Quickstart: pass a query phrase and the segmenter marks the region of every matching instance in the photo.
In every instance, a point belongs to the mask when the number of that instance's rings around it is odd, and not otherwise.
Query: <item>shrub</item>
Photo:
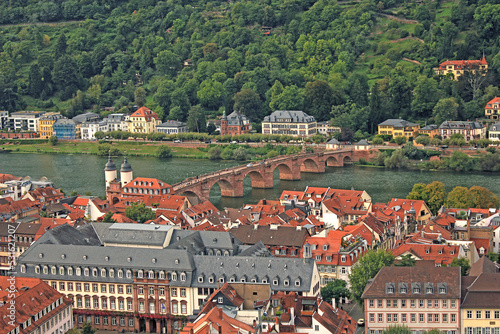
[[[160,145],[157,150],[155,154],[156,157],[160,159],[164,159],[172,157],[172,149],[165,145]]]

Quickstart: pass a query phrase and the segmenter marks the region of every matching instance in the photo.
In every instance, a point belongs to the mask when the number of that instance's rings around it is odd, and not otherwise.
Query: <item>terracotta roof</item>
[[[183,211],[185,214],[194,219],[201,218],[212,214],[219,211],[212,203],[208,201],[205,201],[190,207]]]
[[[500,104],[500,97],[496,97],[494,98],[488,102],[487,101],[487,106],[486,104],[485,108],[491,108],[493,107],[492,104]]]
[[[172,188],[170,185],[160,180],[155,178],[150,178],[138,177],[125,184],[123,188],[128,188],[128,187],[140,189],[149,189],[158,190]],[[144,194],[125,192],[122,188],[122,194],[129,195],[136,195],[143,196]],[[159,193],[154,195],[160,195]]]
[[[73,207],[78,206],[87,206],[89,201],[90,201],[90,198],[77,197],[73,203],[72,204]]]
[[[153,119],[158,120],[160,120],[159,116],[156,113],[145,107],[142,107],[137,110],[137,111],[133,113],[130,117],[144,117],[147,122],[149,122]]]
[[[445,245],[429,244],[415,244],[404,244],[392,250],[393,256],[398,257],[410,253],[423,260],[433,260],[435,264],[446,265],[450,265],[454,258],[458,258],[460,246]]]
[[[487,65],[487,62],[484,56],[481,60],[450,60],[440,63],[439,68],[441,70],[446,70],[446,66],[449,65],[453,65],[455,70],[456,69],[464,69],[469,68],[472,66]]]
[[[10,174],[4,174],[0,173],[0,183],[3,183],[8,181],[17,180],[22,180],[22,177],[17,177]]]
[[[474,241],[475,245],[477,250],[480,255],[488,253],[490,248],[491,240],[490,238],[470,238],[470,241]],[[480,248],[482,248],[484,249],[484,253],[482,253],[480,252]]]
[[[227,334],[239,334],[256,333],[255,329],[249,326],[244,323],[232,318],[224,313],[221,308],[214,307],[205,314],[200,314],[198,318],[193,323],[189,323],[181,330],[179,334],[209,334],[215,332]]]

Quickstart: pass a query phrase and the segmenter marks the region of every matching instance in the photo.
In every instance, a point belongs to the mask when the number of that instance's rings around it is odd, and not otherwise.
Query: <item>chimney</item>
[[[336,302],[335,298],[332,298],[332,306],[335,311],[336,308]]]
[[[218,308],[219,314],[219,318],[222,319],[223,317],[223,312],[222,308]],[[219,325],[219,333],[221,332],[221,328]]]

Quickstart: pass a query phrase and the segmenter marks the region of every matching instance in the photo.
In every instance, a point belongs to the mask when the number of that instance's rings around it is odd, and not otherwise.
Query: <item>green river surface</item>
[[[475,185],[484,186],[500,196],[500,173],[466,173],[435,171],[389,170],[378,168],[348,166],[344,167],[326,167],[326,173],[301,173],[302,179],[298,181],[287,181],[279,180],[278,169],[274,173],[274,189],[252,189],[249,176],[244,180],[244,198],[221,198],[218,184],[211,189],[210,201],[218,207],[240,207],[244,204],[255,204],[261,199],[277,199],[284,190],[303,190],[308,186],[333,187],[331,188],[366,190],[374,202],[386,202],[395,197],[406,197],[414,183],[429,183],[433,181],[444,182],[447,192],[457,185],[469,187]],[[74,190],[81,194],[89,191],[94,195],[104,195],[104,168],[107,158],[89,155],[11,154],[0,154],[0,173],[6,173],[24,177],[29,176],[36,181],[44,176],[68,194]],[[234,161],[219,161],[188,159],[175,159],[159,160],[153,157],[129,157],[128,161],[132,166],[135,177],[148,177],[161,179],[171,185],[190,177],[237,165]],[[119,170],[123,158],[116,158],[115,162]]]

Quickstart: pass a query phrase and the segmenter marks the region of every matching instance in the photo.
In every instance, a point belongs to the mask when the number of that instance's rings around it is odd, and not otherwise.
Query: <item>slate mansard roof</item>
[[[291,258],[258,257],[240,256],[222,257],[194,255],[193,259],[195,270],[193,274],[193,287],[212,287],[219,281],[219,283],[228,282],[241,282],[243,278],[245,282],[251,282],[262,283],[265,279],[270,285],[272,290],[289,291],[310,291],[312,287],[315,262],[313,259]],[[210,283],[210,278],[213,278],[213,283]],[[218,280],[222,278],[223,282]],[[284,281],[288,280],[288,284]]]
[[[283,123],[281,122],[294,123],[310,123],[316,121],[314,117],[309,115],[302,111],[278,110],[269,115],[270,116],[265,116],[263,122]]]
[[[44,279],[75,280],[81,280],[83,276],[87,281],[98,282],[132,282],[132,278],[127,278],[126,272],[129,270],[133,271],[144,270],[146,275],[149,270],[181,273],[185,272],[187,276],[186,280],[177,285],[190,286],[190,273],[194,270],[192,258],[186,250],[163,250],[143,248],[87,246],[71,245],[38,244],[31,247],[18,260],[18,272],[20,276],[37,277]],[[82,272],[80,276],[76,276],[76,268],[80,268]],[[50,269],[56,266],[56,275],[52,274]],[[84,268],[89,268],[89,275],[84,275]],[[67,268],[73,268],[73,274],[68,274]],[[114,270],[114,278],[109,275],[110,269]],[[118,271],[123,269],[123,276],[119,278]],[[36,266],[40,266],[40,274],[36,273]],[[44,274],[43,267],[48,266],[48,272]],[[105,276],[101,275],[101,268],[106,270]],[[65,269],[62,275],[59,270],[60,266]],[[93,275],[93,269],[97,269],[97,275]],[[24,271],[22,265],[26,266]]]

